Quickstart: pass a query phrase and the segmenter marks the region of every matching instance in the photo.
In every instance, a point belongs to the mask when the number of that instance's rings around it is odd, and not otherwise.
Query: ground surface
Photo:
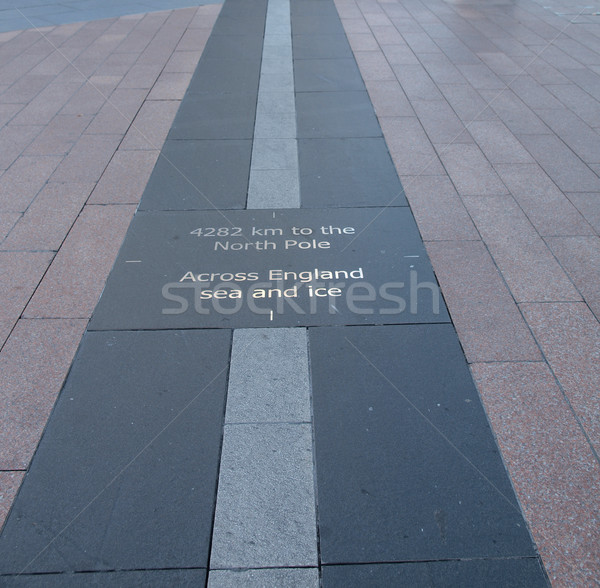
[[[176,179],[160,161],[136,219],[139,235],[157,210],[264,209],[319,209],[376,207],[384,220],[410,205],[524,514],[554,585],[591,585],[599,579],[598,529],[599,313],[600,30],[594,8],[531,3],[339,2],[336,13],[324,8],[314,31],[309,16],[292,2],[293,45],[286,24],[273,20],[269,55],[251,39],[262,36],[255,17],[244,15],[242,28],[219,31],[229,41],[212,47],[188,92],[192,106],[173,122],[221,5],[124,16],[90,4],[80,23],[69,9],[63,20],[37,21],[26,15],[47,19],[38,5],[0,12],[0,133],[0,206],[2,421],[0,444],[0,502],[4,517],[15,497],[164,142],[163,154],[197,187],[210,173],[190,178],[196,166],[184,158],[196,148],[210,161],[214,180],[189,193],[178,185],[178,202],[156,204]],[[322,447],[354,447],[353,428],[329,438],[339,419],[339,398],[324,393],[333,389],[348,399],[347,423],[362,411],[363,388],[399,387],[413,370],[439,384],[450,379],[463,393],[471,385],[461,368],[445,317],[412,325],[346,327],[343,341],[324,318],[314,322],[324,328],[245,329],[259,324],[235,324],[232,341],[224,328],[194,342],[188,332],[172,342],[181,357],[195,344],[205,367],[182,376],[180,363],[167,364],[164,387],[175,378],[183,391],[196,377],[227,393],[225,424],[217,426],[226,397],[195,418],[206,422],[206,446],[224,447],[194,467],[220,469],[216,519],[197,523],[208,527],[213,582],[228,585],[228,568],[297,567],[295,584],[315,582],[311,571],[318,563],[398,561],[398,554],[384,554],[398,525],[379,529],[381,546],[364,558],[329,538],[317,545],[313,490],[293,478],[312,479],[312,462],[302,458],[315,435],[317,476],[344,457],[349,463],[316,483],[325,505],[318,521],[340,522],[347,515],[370,512],[368,499],[340,506],[338,481],[358,463],[357,452],[328,454]],[[93,324],[65,391],[114,389],[105,367],[128,358],[112,377],[133,391],[140,384],[125,350],[136,349],[147,390],[159,385],[152,369],[165,342],[123,335],[114,356],[106,355],[105,326]],[[211,90],[232,97],[231,79],[246,93],[263,55],[257,106],[233,131],[188,117]],[[51,428],[19,500],[43,487],[43,467],[67,455],[51,433],[62,428]],[[387,445],[407,406],[393,407],[393,395],[379,399],[393,419],[379,423],[371,452]],[[434,533],[429,539],[408,539],[420,559],[440,559],[433,546],[443,538],[443,507],[432,520]],[[90,480],[91,499],[144,447],[117,440],[123,452],[104,478]],[[244,395],[279,380],[263,400],[270,409],[249,419]],[[100,565],[86,561],[59,569],[152,569],[152,550],[147,561]],[[256,496],[266,492],[275,506],[281,497],[264,479],[274,480],[292,500],[261,513]],[[409,459],[407,491],[434,485]],[[465,489],[450,456],[435,465],[441,477],[457,476],[456,496]],[[403,367],[380,353],[400,340],[410,361]],[[345,107],[355,128],[321,133]],[[292,513],[298,527],[277,537],[278,512]],[[148,429],[130,438],[149,442],[165,408],[157,405]],[[380,136],[384,137],[408,201],[396,189]],[[472,555],[461,531],[444,546],[462,546],[453,556]],[[324,583],[344,582],[341,569],[332,564],[323,574]],[[353,52],[343,52],[329,41],[345,33]],[[416,378],[413,398],[408,383],[402,390],[415,403],[426,380]],[[386,226],[363,237],[366,244],[385,239]],[[418,440],[421,414],[403,425]],[[162,455],[165,464],[192,457],[185,451]],[[279,358],[278,373],[260,372],[274,354]],[[424,455],[439,455],[446,443],[422,449]],[[52,417],[69,428],[66,407]],[[269,448],[290,447],[273,462]],[[42,29],[21,30],[25,16]],[[109,496],[105,509],[128,506]],[[389,497],[396,478],[378,488]],[[482,420],[478,441],[490,434]],[[46,4],[46,14],[56,15],[57,4]],[[361,181],[378,177],[377,190]],[[93,381],[78,367],[87,361]],[[253,445],[264,452],[241,457]],[[86,439],[87,424],[72,439]],[[51,527],[45,545],[62,529]],[[384,479],[377,468],[365,479]],[[119,453],[114,446],[100,446],[106,454]],[[256,493],[244,504],[244,487]],[[113,523],[105,521],[105,546]],[[76,483],[67,467],[62,478]],[[500,470],[493,484],[505,484]],[[248,524],[252,538],[239,531]],[[376,533],[367,544],[379,546]],[[272,18],[286,18],[274,8]]]

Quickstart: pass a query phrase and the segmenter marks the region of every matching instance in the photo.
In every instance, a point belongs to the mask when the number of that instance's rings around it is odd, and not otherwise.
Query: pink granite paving
[[[576,26],[570,22],[580,10],[570,3],[551,5],[535,0],[518,0],[511,4],[406,0],[335,0],[407,197],[412,208],[528,522],[554,586],[592,586],[600,580],[600,466],[599,462],[600,318],[600,23],[596,16]]]
[[[0,521],[2,525],[26,471],[76,351],[172,121],[220,9],[220,4],[168,11],[0,34],[0,265],[3,273],[0,283]]]

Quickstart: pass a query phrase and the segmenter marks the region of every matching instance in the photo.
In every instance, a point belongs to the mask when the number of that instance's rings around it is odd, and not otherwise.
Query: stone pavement
[[[554,586],[595,585],[600,577],[598,522],[599,302],[600,31],[594,7],[546,6],[528,0],[514,4],[482,3],[339,1],[333,14],[330,2],[291,1],[293,45],[284,3],[270,1],[264,47],[251,39],[262,35],[256,14],[240,13],[244,28],[216,31],[177,119],[172,123],[220,7],[210,6],[1,34],[0,177],[2,378],[0,494],[5,515],[27,468],[168,131],[173,127],[130,233],[143,239],[121,255],[151,247],[142,237],[159,210],[250,209],[295,209],[311,227],[311,207],[333,223],[349,213],[334,207],[383,207],[381,226],[360,243],[388,243],[386,218],[401,224],[405,201],[390,176],[367,103],[359,102],[363,80],[431,261],[529,527]],[[112,356],[106,349],[102,324],[120,311],[138,330],[150,301],[137,298],[125,313],[115,295],[121,270],[118,261],[102,301],[61,399],[20,500],[34,495],[46,460],[54,472],[62,451],[76,462],[67,438],[57,441],[60,430],[71,430],[77,410],[68,413],[69,393],[81,391],[93,416],[105,410],[93,401],[96,391],[131,390],[131,418],[154,386],[187,390],[196,379],[227,390],[225,425],[220,428],[218,399],[206,413],[190,410],[188,417],[206,424],[206,448],[223,438],[216,517],[196,524],[212,529],[211,584],[315,585],[312,570],[324,562],[398,562],[397,554],[380,555],[394,543],[384,526],[372,535],[359,524],[369,499],[339,509],[341,495],[360,456],[345,453],[328,433],[357,417],[363,385],[373,393],[386,382],[410,391],[407,375],[417,370],[415,394],[449,380],[468,391],[461,365],[443,324],[346,328],[343,342],[335,329],[235,329],[231,343],[220,329],[196,341],[193,332],[173,331],[171,365],[149,334],[115,336]],[[190,117],[211,90],[230,97],[232,79],[250,92],[253,62],[263,60],[255,111],[245,117],[252,131],[236,133]],[[387,406],[391,419],[376,427],[375,445],[361,437],[367,457],[388,444],[387,460],[405,440],[389,438],[389,431],[400,423],[407,436],[420,439],[419,420],[387,398],[370,400]],[[415,571],[411,585],[452,585],[467,577],[473,586],[503,574],[499,559],[484,559],[485,569]],[[158,404],[146,431],[93,439],[100,453],[134,461],[140,450],[129,443],[151,433],[170,406]],[[321,566],[323,584],[371,585],[379,572],[365,566]],[[263,472],[295,499],[258,506],[242,497],[263,488]],[[346,520],[341,529],[350,537],[352,524],[367,535],[350,540],[370,555],[337,555],[330,528]],[[158,561],[143,561],[143,546],[123,555],[140,563],[60,568],[66,571],[153,569]],[[104,514],[144,527],[129,500],[108,496]],[[444,534],[443,508],[432,519],[442,535],[404,541],[417,550],[400,561],[419,560]],[[349,112],[359,128],[346,135],[319,136],[340,112]],[[312,460],[302,457],[315,434],[319,532],[316,538]],[[162,213],[154,233],[183,218],[212,219],[215,213]],[[425,475],[403,447],[403,461],[388,462],[409,479]],[[162,455],[165,464],[194,458],[197,471],[207,467],[203,459],[183,450]],[[186,510],[162,503],[168,519],[185,527]],[[439,357],[418,354],[433,328]],[[116,523],[108,521],[102,554],[111,562],[110,540]],[[240,520],[257,534],[257,549],[250,552]],[[96,496],[109,483],[86,473]],[[192,152],[214,171],[193,175],[197,165]],[[248,400],[248,391],[262,395],[269,411]],[[276,536],[285,525],[282,514],[297,524],[293,532]],[[177,581],[195,583],[201,575],[189,569]],[[376,468],[362,480],[367,487],[385,471]],[[124,353],[127,365],[102,376]],[[288,568],[287,581],[279,577],[265,568]],[[237,576],[228,568],[264,568]],[[380,350],[398,347],[394,362]],[[274,535],[279,551],[264,553]],[[72,438],[85,441],[87,423]],[[151,367],[164,361],[164,379]],[[345,32],[354,55],[342,50]],[[232,348],[228,383],[222,380]],[[277,357],[277,373],[268,370],[271,357]],[[484,428],[477,428],[476,441],[487,439]],[[75,480],[67,462],[63,480]],[[191,345],[197,352],[180,368]],[[162,195],[179,180],[170,200]],[[166,485],[177,480],[165,467]],[[222,28],[236,20],[227,13]],[[177,163],[174,175],[164,161]],[[490,455],[477,465],[494,464]]]

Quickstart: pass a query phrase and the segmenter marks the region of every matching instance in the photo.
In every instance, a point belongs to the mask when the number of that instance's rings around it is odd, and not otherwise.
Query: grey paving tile
[[[298,208],[300,203],[298,170],[294,169],[252,169],[250,176],[247,205],[247,209],[288,208]]]
[[[263,424],[259,425],[225,425],[211,557],[211,568],[225,568],[280,567],[315,566],[317,562],[317,541],[312,452],[311,424]]]
[[[0,539],[0,570],[4,573],[207,567],[225,399],[226,369],[229,357],[230,332],[167,332],[87,333]]]
[[[291,67],[287,73],[261,73],[260,80],[260,90],[267,92],[278,92],[285,91],[291,93],[294,91],[294,79]]]
[[[297,143],[295,139],[255,139],[253,143],[252,158],[252,170],[297,169],[298,165],[298,160]]]
[[[167,140],[144,192],[140,206],[140,210],[174,210],[227,208],[244,208],[246,201],[252,144],[250,140],[233,140],[179,141]]]
[[[263,588],[267,586],[275,586],[279,588],[319,588],[319,573],[317,568],[275,568],[273,569],[233,570],[211,570],[209,574],[208,588],[235,588],[242,585],[248,588]]]
[[[240,423],[311,422],[311,416],[307,334],[305,329],[235,329],[234,334],[229,378],[227,408],[225,418],[227,423]]]
[[[35,588],[40,587],[46,587],[50,588],[57,587],[75,588],[85,586],[101,588],[110,585],[131,588],[157,588],[168,585],[174,585],[192,588],[206,583],[207,569],[193,569],[191,570],[151,570],[84,573],[68,573],[54,574],[7,576],[2,577],[3,586],[11,587],[28,586]]]
[[[295,92],[355,91],[360,91],[365,89],[359,70],[354,59],[337,58],[335,59],[322,59],[296,60],[294,68],[295,86]]]
[[[454,330],[450,325],[402,326],[310,329],[309,333],[312,374],[321,556],[323,564],[501,557],[532,557],[536,554]]]
[[[353,137],[381,137],[381,131],[368,96],[366,92],[320,92],[300,93],[296,95],[297,123],[298,138],[330,138]]]
[[[587,192],[600,190],[600,178],[555,135],[523,135],[518,138],[539,164],[564,192]]]
[[[255,35],[242,34],[233,36],[219,34],[210,36],[202,53],[202,57],[206,59],[221,59],[251,61],[255,60],[259,61],[262,51],[262,37]]]
[[[337,13],[328,14],[295,15],[292,21],[292,31],[293,35],[339,35],[344,33],[343,27]]]
[[[184,98],[178,111],[167,139],[251,139],[253,135],[256,101],[256,95],[239,93],[227,94],[210,94],[192,94]]]
[[[263,47],[263,56],[262,67],[264,68],[268,61],[273,60],[272,66],[276,65],[275,60],[290,60],[290,65],[291,67],[292,53],[292,48],[291,43],[282,44],[265,44]]]
[[[257,113],[254,130],[254,139],[268,139],[272,138],[279,139],[285,138],[292,139],[296,139],[297,133],[296,128],[296,117],[295,112],[268,112],[268,110],[275,107],[271,103],[264,107]],[[283,92],[270,92],[264,93],[260,92],[259,96],[270,95],[281,95]],[[289,91],[288,95],[293,98],[293,94]],[[287,100],[283,107],[287,109]]]
[[[269,92],[261,90],[258,97],[257,108],[257,117],[264,117],[264,115],[274,115],[283,113],[295,115],[295,100],[293,92],[287,92],[283,91],[279,92]]]
[[[263,51],[261,66],[261,74],[273,74],[288,75],[293,74],[291,45],[283,46],[271,46]]]
[[[406,206],[406,201],[402,193],[402,188],[384,140],[380,138],[362,138],[358,139],[303,139],[298,142],[301,198],[303,207],[388,206]]]
[[[290,5],[290,12],[293,18],[300,16],[315,17],[334,19],[338,17],[335,4],[331,1],[313,0],[304,0],[300,2],[292,2]]]
[[[233,15],[231,10],[227,13],[222,11],[212,30],[212,35],[222,35],[231,36],[244,35],[261,36],[264,34],[265,20],[264,16],[258,17],[251,15],[237,14]],[[238,7],[240,3],[236,3]],[[251,6],[254,8],[254,4]]]
[[[257,91],[258,86],[260,63],[259,59],[253,60],[227,59],[221,58],[215,59],[202,57],[189,85],[188,94],[209,93],[213,94],[222,93],[246,93],[251,94]]]
[[[323,566],[323,588],[344,588],[350,586],[370,586],[374,587],[397,586],[426,586],[432,588],[441,588],[445,586],[472,585],[486,586],[500,588],[508,585],[515,588],[537,588],[548,587],[549,583],[538,558],[511,558],[492,560],[453,561],[441,562],[411,562],[398,564]]]

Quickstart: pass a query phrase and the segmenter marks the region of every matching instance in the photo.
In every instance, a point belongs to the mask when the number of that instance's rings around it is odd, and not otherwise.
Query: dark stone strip
[[[488,588],[541,588],[549,586],[538,558],[450,561],[368,565],[324,566],[322,573],[322,588],[361,588],[365,586],[372,588],[387,588],[391,586],[407,586],[423,588],[445,588],[449,586],[484,586]]]
[[[300,180],[301,202],[303,207],[385,206],[406,206],[407,202],[365,87],[333,2],[305,0],[293,4],[292,21]]]
[[[193,210],[242,209],[246,207],[250,170],[250,166],[267,4],[267,0],[226,0],[176,116],[172,127],[141,200],[140,210]]]
[[[323,328],[309,329],[312,376],[321,559],[323,564],[403,562],[430,560],[523,557],[537,556],[454,330],[451,325],[406,325],[402,326]],[[515,560],[503,560],[508,570],[512,569]],[[543,584],[543,574],[529,574]],[[331,572],[333,579],[349,571]],[[388,572],[374,568],[375,576]]]
[[[0,584],[7,588],[25,587],[30,588],[79,588],[83,586],[87,588],[103,588],[107,586],[117,586],[121,588],[162,588],[166,586],[197,588],[205,585],[207,573],[205,569],[184,569],[180,570],[151,570],[81,573],[44,574],[34,575],[6,576],[0,577]]]
[[[231,335],[229,331],[193,331],[94,333],[86,334],[0,539],[0,573],[82,571],[165,568],[207,567],[222,431]]]

